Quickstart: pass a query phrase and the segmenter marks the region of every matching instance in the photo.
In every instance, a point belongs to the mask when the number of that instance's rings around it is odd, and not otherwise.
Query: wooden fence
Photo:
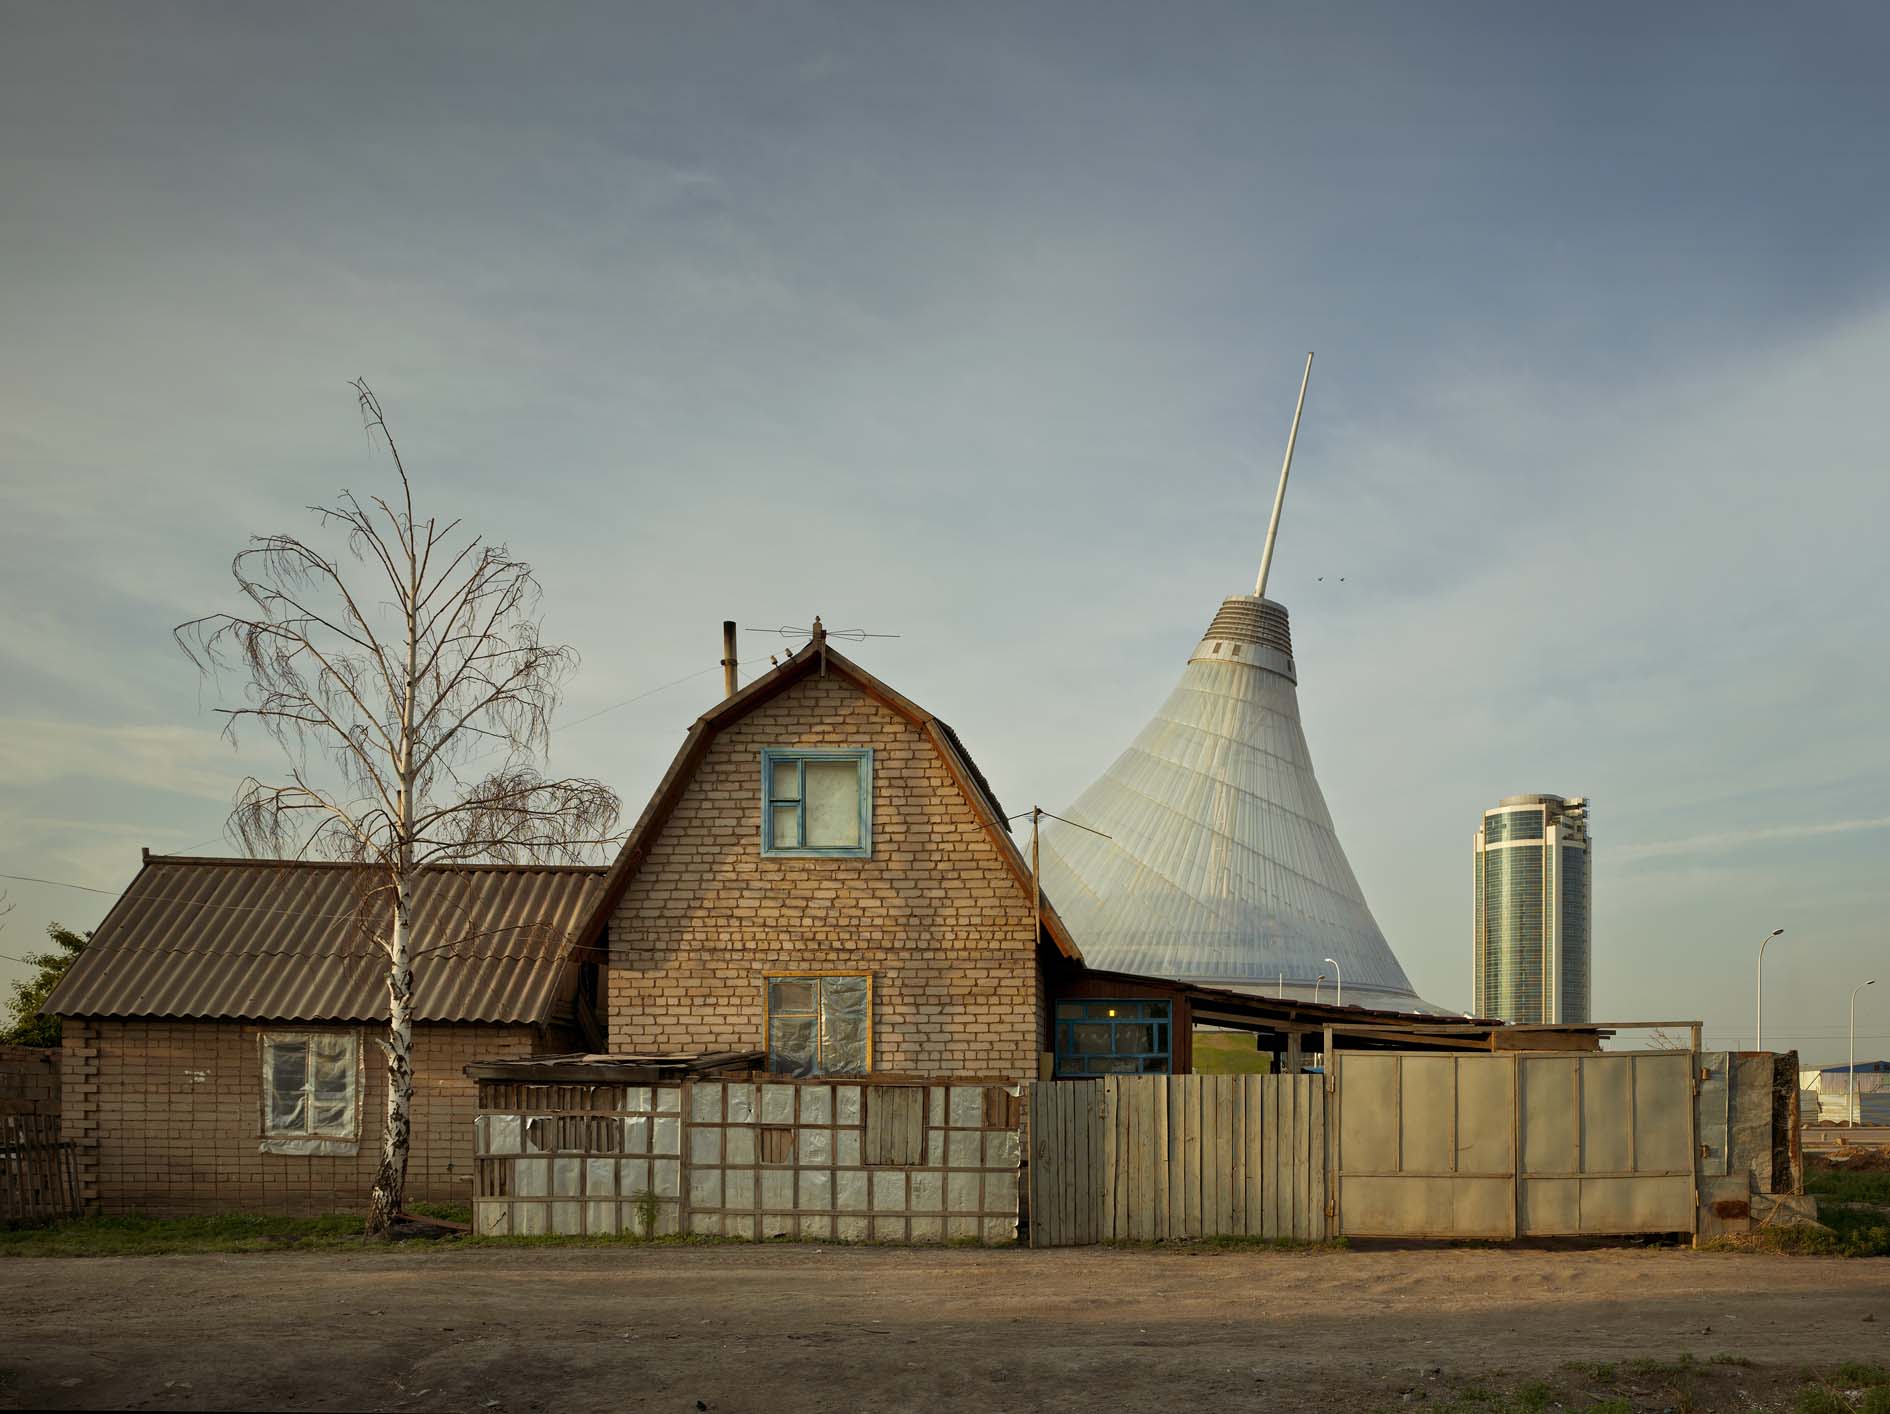
[[[73,1143],[61,1140],[58,1116],[4,1115],[0,1117],[0,1222],[30,1222],[79,1216],[79,1194]]]
[[[1029,1112],[1031,1245],[1037,1247],[1233,1236],[1317,1241],[1326,1235],[1326,1096],[1320,1076],[1298,1075],[1109,1076],[1098,1080],[1045,1082],[1032,1086]]]

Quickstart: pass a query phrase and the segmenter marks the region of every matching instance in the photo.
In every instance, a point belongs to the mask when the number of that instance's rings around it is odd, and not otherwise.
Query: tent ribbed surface
[[[1426,1010],[1377,926],[1339,841],[1317,780],[1299,714],[1295,670],[1285,608],[1254,596],[1234,596],[1223,604],[1174,691],[1122,756],[1063,814],[1110,839],[1050,821],[1043,834],[1043,882],[1091,966],[1125,972],[1307,998],[1323,973],[1322,998],[1335,1000],[1332,957],[1342,970],[1345,999],[1370,1006]]]

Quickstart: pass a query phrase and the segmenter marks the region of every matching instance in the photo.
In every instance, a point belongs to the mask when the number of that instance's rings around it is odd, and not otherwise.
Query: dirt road
[[[1736,1383],[1846,1359],[1890,1360],[1890,1263],[1668,1251],[1162,1252],[660,1247],[22,1260],[0,1263],[0,1404],[11,1407],[543,1410],[858,1410],[1374,1409],[1443,1399],[1467,1380],[1544,1375],[1568,1363],[1738,1355],[1757,1366],[1720,1372]]]

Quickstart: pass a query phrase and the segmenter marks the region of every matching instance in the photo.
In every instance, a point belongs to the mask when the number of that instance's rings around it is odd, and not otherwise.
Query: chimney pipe
[[[737,627],[736,621],[724,621],[722,625],[723,655],[721,662],[724,672],[725,697],[734,695],[738,688],[737,679],[736,635]]]

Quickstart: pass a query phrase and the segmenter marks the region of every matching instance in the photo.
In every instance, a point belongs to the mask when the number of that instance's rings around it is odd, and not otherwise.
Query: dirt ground
[[[0,1267],[0,1408],[563,1410],[905,1410],[1376,1409],[1446,1402],[1469,1382],[1526,1379],[1580,1363],[1737,1356],[1751,1367],[1715,1367],[1718,1393],[1695,1407],[1741,1407],[1812,1365],[1890,1358],[1890,1262],[1659,1250],[997,1251],[734,1246],[565,1248],[14,1260]]]

